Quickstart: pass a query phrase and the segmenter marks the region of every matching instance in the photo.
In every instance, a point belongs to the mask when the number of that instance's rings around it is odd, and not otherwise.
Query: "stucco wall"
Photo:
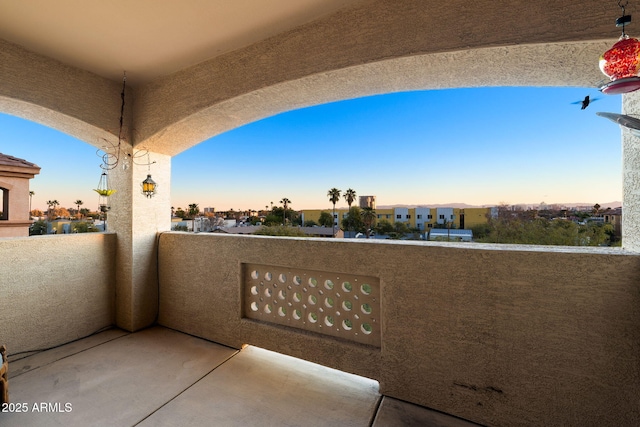
[[[114,323],[115,253],[116,234],[87,233],[58,236],[36,236],[25,238],[0,239],[0,343],[7,345],[9,354],[50,347],[83,337]]]
[[[640,402],[637,397],[640,381],[640,257],[612,249],[583,249],[424,243],[413,244],[364,241],[334,241],[326,239],[285,239],[268,237],[165,233],[159,239],[160,287],[160,324],[234,347],[248,343],[380,380],[382,393],[489,425],[638,425],[640,421]],[[382,344],[380,348],[354,344],[344,340],[242,318],[241,276],[243,263],[255,263],[379,277],[381,286]]]
[[[29,227],[31,223],[29,212],[29,179],[22,177],[1,176],[3,172],[0,172],[0,187],[5,188],[9,193],[7,206],[4,208],[8,210],[8,220],[0,221],[0,238],[7,237],[27,237],[29,234]],[[1,200],[0,202],[0,210],[3,209]],[[2,196],[2,192],[0,192],[0,199]]]

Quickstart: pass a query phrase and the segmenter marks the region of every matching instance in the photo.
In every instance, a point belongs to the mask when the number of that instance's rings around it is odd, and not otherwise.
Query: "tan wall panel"
[[[333,241],[326,239],[286,239],[262,237],[165,233],[160,238],[160,324],[235,347],[248,343],[380,380],[382,393],[490,425],[637,425],[640,421],[640,405],[636,396],[640,383],[640,257],[613,249],[563,248],[454,244],[404,244],[364,241]],[[270,264],[379,277],[381,286],[382,342],[380,350],[334,338],[242,318],[241,277],[242,263]]]
[[[83,337],[114,323],[115,272],[115,234],[89,233],[58,236],[35,236],[26,238],[0,239],[0,342],[7,345],[9,354],[54,346]]]

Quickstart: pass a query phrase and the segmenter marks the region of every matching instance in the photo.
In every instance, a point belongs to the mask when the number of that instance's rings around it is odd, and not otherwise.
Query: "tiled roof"
[[[38,166],[25,160],[1,153],[0,154],[0,165],[19,167],[32,168],[36,168],[40,169]]]

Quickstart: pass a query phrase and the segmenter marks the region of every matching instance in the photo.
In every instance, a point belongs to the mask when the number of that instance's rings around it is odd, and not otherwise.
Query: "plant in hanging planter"
[[[104,197],[108,197],[117,191],[113,189],[94,189],[99,195]]]

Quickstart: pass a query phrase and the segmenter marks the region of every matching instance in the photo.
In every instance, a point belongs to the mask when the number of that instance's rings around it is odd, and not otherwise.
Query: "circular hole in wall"
[[[280,274],[278,277],[278,279],[280,282],[281,283],[286,283],[287,278],[285,274]]]
[[[365,314],[371,314],[372,310],[371,306],[370,305],[365,303],[366,304],[362,304],[361,309],[361,311]]]
[[[370,295],[372,291],[372,287],[368,284],[367,285],[366,283],[361,286],[361,292],[365,295]]]
[[[342,283],[342,289],[346,292],[351,292],[353,287],[352,286],[350,282],[346,281]]]
[[[347,330],[347,331],[351,330],[353,326],[351,320],[347,319],[346,319],[342,321],[342,325],[343,329]]]
[[[371,334],[373,330],[372,326],[368,323],[364,323],[361,325],[361,329],[363,333],[367,335]]]
[[[255,280],[259,278],[259,272],[257,270],[253,270],[251,273],[251,278]]]

